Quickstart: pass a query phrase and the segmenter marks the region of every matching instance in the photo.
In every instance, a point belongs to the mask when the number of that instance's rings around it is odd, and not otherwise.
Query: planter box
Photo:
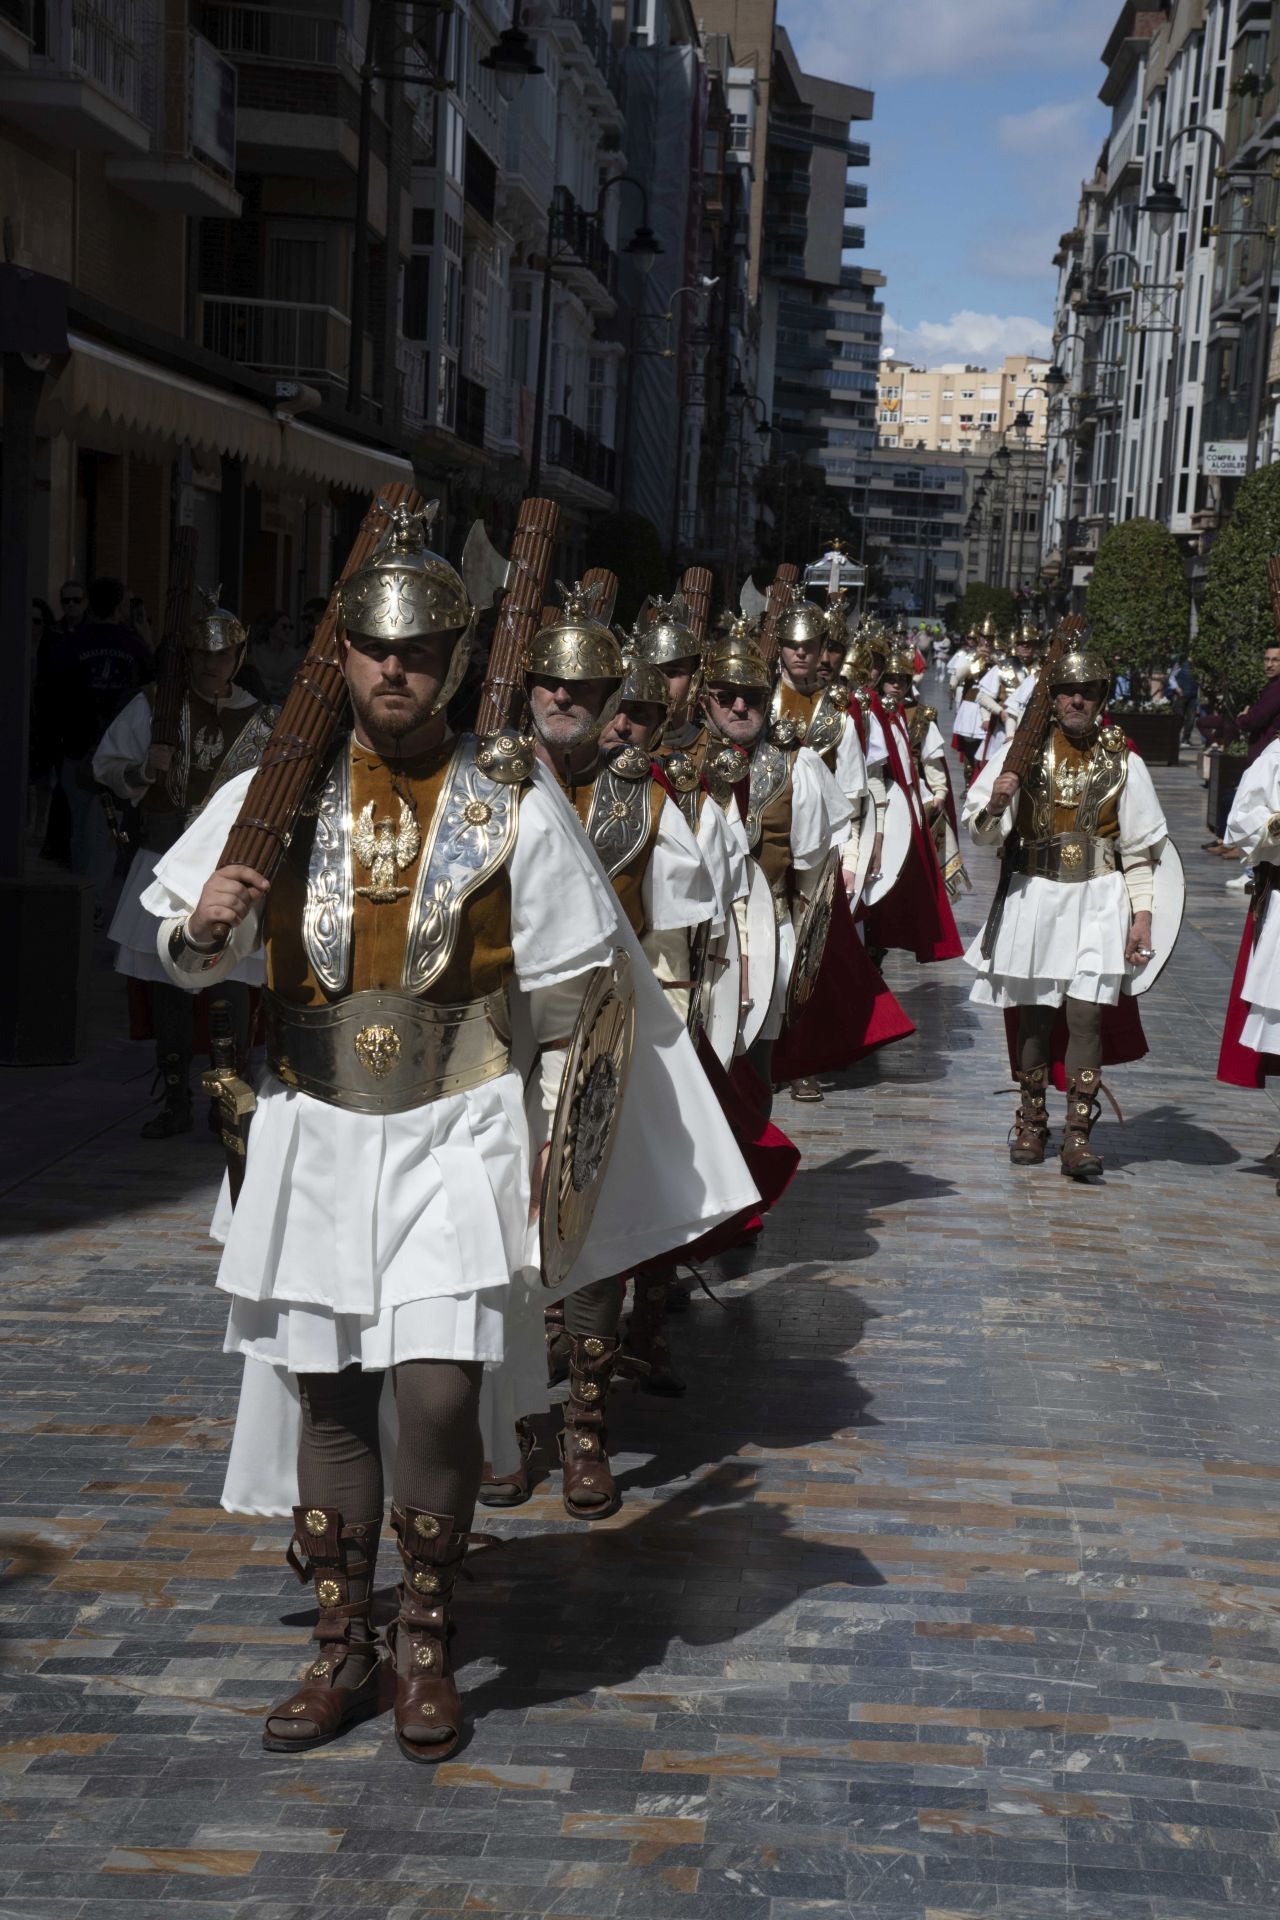
[[[1179,712],[1125,712],[1121,710],[1114,714],[1115,723],[1122,727],[1134,744],[1139,754],[1150,766],[1179,766],[1182,722]]]
[[[1206,818],[1206,825],[1218,839],[1222,837],[1234,797],[1246,767],[1245,757],[1216,751],[1211,753]]]
[[[20,879],[0,879],[0,909],[7,938],[0,945],[0,1065],[21,1067],[71,1064],[85,1052],[90,993],[93,893],[88,880],[57,872],[42,872]]]

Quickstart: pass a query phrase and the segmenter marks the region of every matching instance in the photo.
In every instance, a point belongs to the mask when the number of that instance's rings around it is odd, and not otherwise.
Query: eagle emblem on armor
[[[357,895],[377,904],[389,903],[406,896],[410,888],[396,884],[396,875],[412,865],[420,850],[420,834],[414,814],[405,801],[401,800],[398,824],[387,819],[375,820],[375,802],[369,801],[359,814],[353,828],[352,843],[357,858],[370,872],[370,884],[354,889]]]

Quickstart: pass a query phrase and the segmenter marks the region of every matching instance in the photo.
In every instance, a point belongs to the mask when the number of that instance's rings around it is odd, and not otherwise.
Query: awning
[[[327,485],[368,493],[397,479],[413,480],[413,469],[409,461],[298,421],[276,419],[267,407],[73,333],[68,335],[71,356],[41,401],[36,430],[43,434],[61,433],[97,448],[161,458],[175,454],[186,443],[209,459],[225,455],[243,459],[250,478],[272,487],[308,491]]]

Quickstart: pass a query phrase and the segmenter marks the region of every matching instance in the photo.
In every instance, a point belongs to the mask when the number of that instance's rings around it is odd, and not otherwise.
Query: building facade
[[[880,446],[950,452],[985,452],[1011,433],[1025,434],[1028,444],[1043,448],[1046,439],[1047,399],[1042,380],[1051,362],[1037,356],[1006,356],[999,368],[989,369],[973,364],[950,363],[925,370],[886,352],[879,361],[876,415]],[[1018,427],[1019,414],[1030,415],[1026,428]]]

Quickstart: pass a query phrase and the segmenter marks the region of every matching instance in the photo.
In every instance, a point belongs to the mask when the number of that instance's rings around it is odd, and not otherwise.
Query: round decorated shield
[[[616,949],[611,964],[597,968],[592,974],[570,1044],[554,1120],[542,1192],[540,1230],[542,1278],[547,1287],[558,1287],[568,1277],[585,1243],[615,1142],[634,1042],[636,1008],[630,958],[624,949]]]
[[[813,890],[808,899],[797,931],[795,955],[788,984],[785,1019],[787,1024],[793,1024],[803,1012],[811,997],[819,975],[831,922],[836,887],[841,884],[840,852],[833,848],[826,857]]]
[[[768,1015],[778,971],[779,933],[773,895],[758,863],[751,860],[751,887],[746,902],[734,907],[739,919],[742,960],[741,974],[742,1014],[739,1046],[742,1051],[748,1051],[759,1035]]]
[[[895,785],[889,792],[885,817],[879,877],[866,883],[862,898],[870,905],[886,897],[896,883],[903,869],[912,841],[912,815],[908,796],[902,788]]]
[[[722,1067],[728,1068],[734,1056],[741,1014],[741,944],[736,919],[731,912],[723,925],[709,938],[696,991],[691,998],[688,1026],[691,1038],[696,1042],[703,1032]]]
[[[1180,854],[1170,838],[1165,843],[1155,870],[1151,944],[1155,956],[1142,967],[1126,969],[1123,991],[1134,996],[1143,995],[1156,982],[1171,956],[1180,933],[1185,907],[1185,876]]]

